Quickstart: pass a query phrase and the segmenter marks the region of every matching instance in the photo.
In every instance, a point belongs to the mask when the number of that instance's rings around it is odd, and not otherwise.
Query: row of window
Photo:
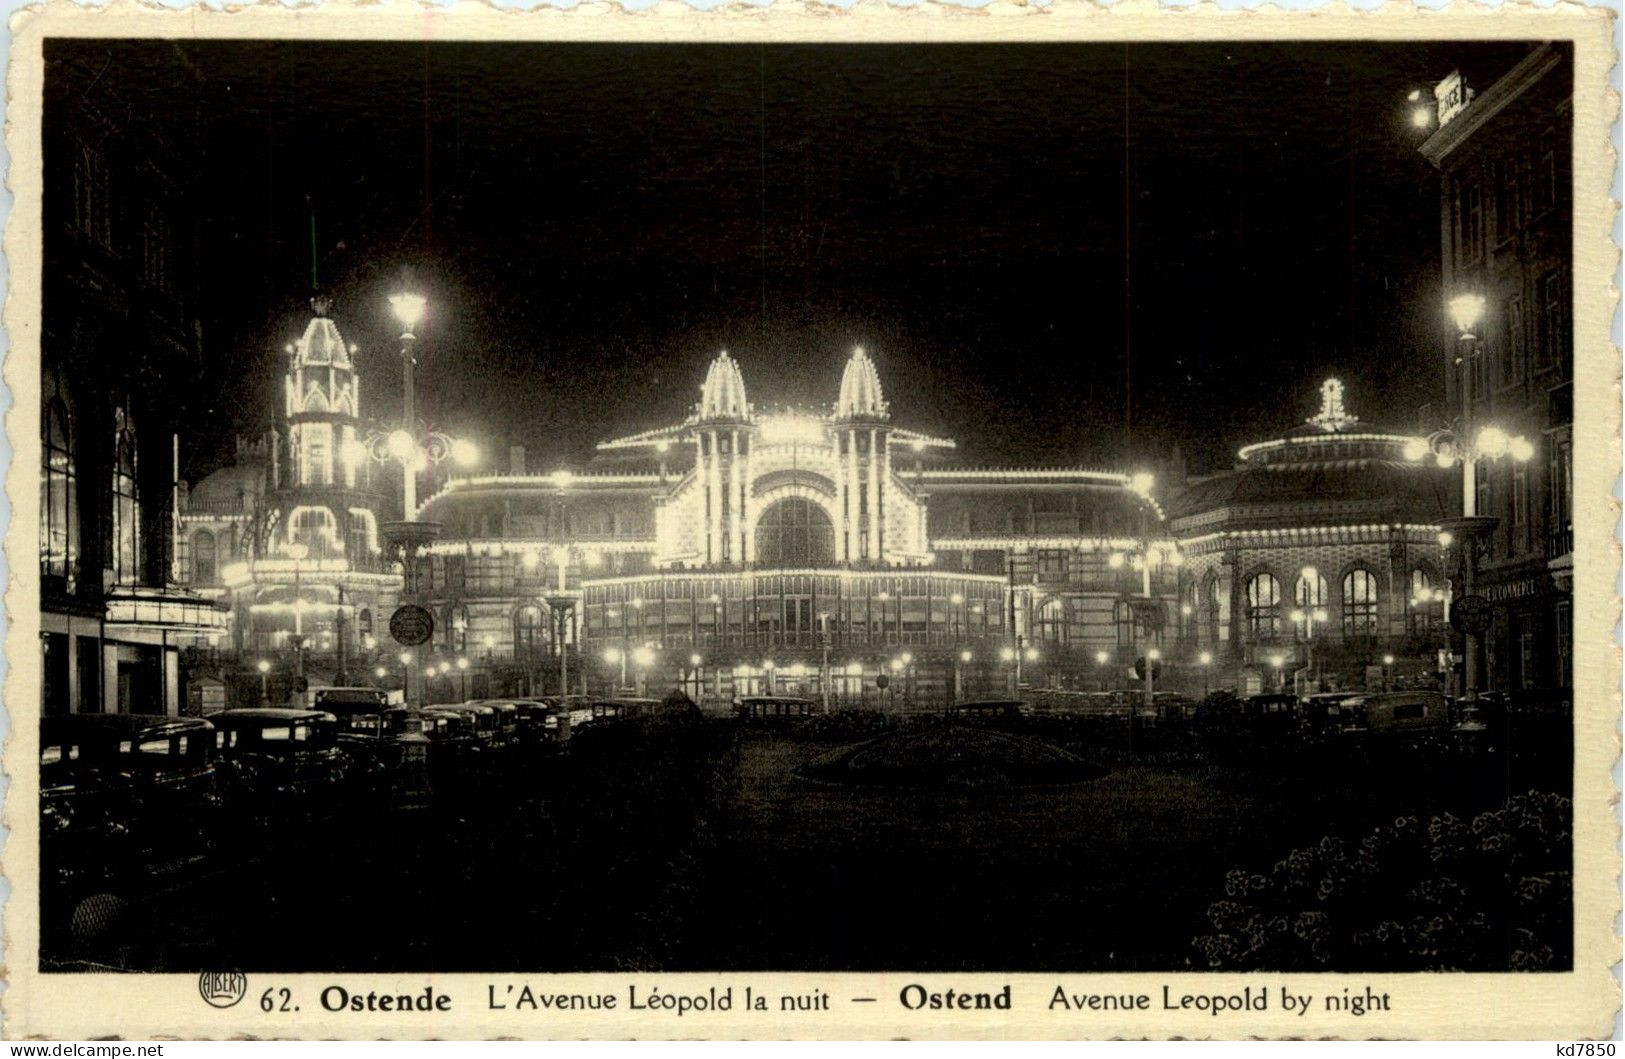
[[[41,428],[42,450],[39,521],[41,576],[58,580],[69,593],[76,591],[80,577],[81,529],[79,511],[78,451],[73,412],[53,373],[46,372]],[[134,422],[128,407],[121,404],[113,409],[112,436],[113,459],[109,484],[110,502],[102,513],[102,533],[108,544],[102,559],[115,584],[136,584],[140,578],[140,507],[137,484],[138,455]]]
[[[1335,625],[1345,637],[1376,636],[1381,630],[1381,590],[1378,575],[1358,566],[1344,574],[1337,608],[1332,609],[1328,582],[1323,574],[1307,571],[1296,579],[1288,606],[1280,581],[1271,573],[1259,573],[1246,582],[1244,618],[1248,633],[1253,640],[1277,639],[1290,632],[1312,637],[1318,628]],[[1410,590],[1412,599],[1432,597],[1431,575],[1419,568],[1412,571]],[[1220,604],[1216,579],[1209,579],[1208,607],[1210,627],[1218,626]],[[1428,607],[1411,608],[1413,628],[1429,625],[1435,612]]]
[[[1527,307],[1523,292],[1506,299],[1498,324],[1489,328],[1487,340],[1471,359],[1470,382],[1473,399],[1485,399],[1493,387],[1511,387],[1554,367],[1564,368],[1571,360],[1571,318],[1567,270],[1553,269],[1539,276],[1532,290],[1533,302]]]
[[[1563,159],[1557,129],[1548,127],[1531,145],[1508,151],[1483,169],[1458,175],[1454,182],[1452,208],[1456,262],[1461,266],[1482,261],[1487,249],[1515,237],[1527,224],[1544,216],[1565,199]]]

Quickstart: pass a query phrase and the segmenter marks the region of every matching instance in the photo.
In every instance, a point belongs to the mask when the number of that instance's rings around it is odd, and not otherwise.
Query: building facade
[[[1438,127],[1420,149],[1440,171],[1442,288],[1446,299],[1475,294],[1483,306],[1482,317],[1466,342],[1453,327],[1440,337],[1449,416],[1533,440],[1533,457],[1527,460],[1479,460],[1473,467],[1470,512],[1486,522],[1473,556],[1466,541],[1455,563],[1473,562],[1473,590],[1491,603],[1491,623],[1483,638],[1484,687],[1496,690],[1567,688],[1572,684],[1573,419],[1571,134],[1572,52],[1568,44],[1536,44],[1521,61],[1478,92],[1455,73],[1439,86]]]
[[[1208,660],[1215,684],[1253,691],[1444,684],[1448,663],[1444,622],[1449,590],[1440,524],[1458,505],[1454,472],[1412,458],[1421,438],[1369,427],[1345,407],[1341,382],[1331,378],[1322,385],[1320,412],[1282,436],[1245,446],[1233,470],[1191,482],[1171,501],[1170,525],[1187,560],[1180,588],[1180,635],[1186,651]]]
[[[183,589],[175,529],[178,434],[193,408],[178,381],[198,376],[204,355],[196,308],[192,167],[196,141],[177,142],[145,119],[160,107],[186,106],[197,92],[165,97],[147,73],[111,51],[48,48],[44,130],[43,267],[41,350],[40,583],[42,702],[43,713],[92,712],[176,713],[187,695],[183,655],[207,650],[224,630],[227,615],[210,600]]]
[[[411,664],[469,660],[465,685],[431,682],[431,698],[475,691],[686,687],[695,698],[771,692],[828,695],[831,703],[927,703],[1006,692],[1018,685],[1119,686],[1132,659],[1163,640],[1182,560],[1165,527],[1151,477],[1080,469],[987,470],[942,466],[955,443],[894,424],[873,361],[859,348],[848,359],[829,411],[759,410],[750,404],[739,364],[725,352],[710,365],[688,420],[599,444],[626,468],[610,472],[562,470],[454,479],[417,512],[438,529],[419,561],[418,583],[437,620],[436,641]]]

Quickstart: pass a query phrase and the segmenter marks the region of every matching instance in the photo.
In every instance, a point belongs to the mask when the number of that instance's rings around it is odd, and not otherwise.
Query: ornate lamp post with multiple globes
[[[1535,454],[1534,444],[1522,435],[1511,434],[1499,425],[1475,423],[1473,381],[1483,362],[1484,352],[1477,331],[1486,306],[1484,297],[1467,291],[1451,298],[1447,307],[1457,330],[1457,346],[1454,365],[1458,370],[1459,415],[1454,423],[1423,438],[1414,439],[1405,447],[1405,457],[1415,463],[1431,457],[1440,468],[1461,467],[1461,517],[1443,521],[1440,543],[1447,553],[1455,546],[1461,570],[1461,591],[1456,598],[1472,595],[1479,552],[1485,548],[1499,520],[1478,511],[1477,486],[1482,466],[1505,460],[1526,464]],[[1478,634],[1463,631],[1463,690],[1465,698],[1475,699],[1479,688]]]

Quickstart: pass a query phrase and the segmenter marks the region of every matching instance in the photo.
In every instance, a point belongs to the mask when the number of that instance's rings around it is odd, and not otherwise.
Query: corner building
[[[599,444],[600,451],[625,460],[628,471],[527,473],[518,452],[508,475],[454,479],[418,512],[440,528],[418,571],[437,620],[435,653],[470,659],[471,692],[583,690],[684,688],[697,699],[761,693],[828,695],[832,705],[940,704],[949,698],[1005,694],[1015,686],[1100,686],[1128,680],[1119,669],[1164,635],[1166,622],[1134,618],[1167,614],[1177,591],[1179,554],[1167,532],[1150,477],[1083,469],[994,470],[943,466],[955,442],[894,424],[873,360],[859,348],[846,363],[832,409],[760,411],[750,404],[739,364],[725,352],[709,365],[694,412],[685,421]],[[454,693],[456,685],[430,688],[431,698]]]

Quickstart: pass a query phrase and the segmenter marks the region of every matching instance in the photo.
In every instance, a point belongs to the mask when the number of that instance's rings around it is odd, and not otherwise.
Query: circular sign
[[[1458,631],[1471,636],[1484,632],[1489,626],[1491,617],[1491,605],[1485,597],[1478,595],[1465,595],[1451,603],[1450,625]]]
[[[297,676],[293,682],[292,691],[297,694],[303,694],[309,690],[309,683],[307,678],[303,676]]]
[[[885,674],[881,674],[876,677],[875,683],[877,688],[884,690],[889,686],[890,680],[889,676]]]
[[[423,607],[413,604],[399,606],[392,614],[389,623],[389,631],[396,642],[404,646],[418,646],[428,641],[433,634],[434,622],[431,613]]]
[[[1146,657],[1142,655],[1134,662],[1134,670],[1136,675],[1139,679],[1144,680],[1146,676],[1146,668],[1147,662]],[[1153,668],[1152,673],[1154,678],[1161,678],[1163,667],[1160,659],[1152,663]]]

